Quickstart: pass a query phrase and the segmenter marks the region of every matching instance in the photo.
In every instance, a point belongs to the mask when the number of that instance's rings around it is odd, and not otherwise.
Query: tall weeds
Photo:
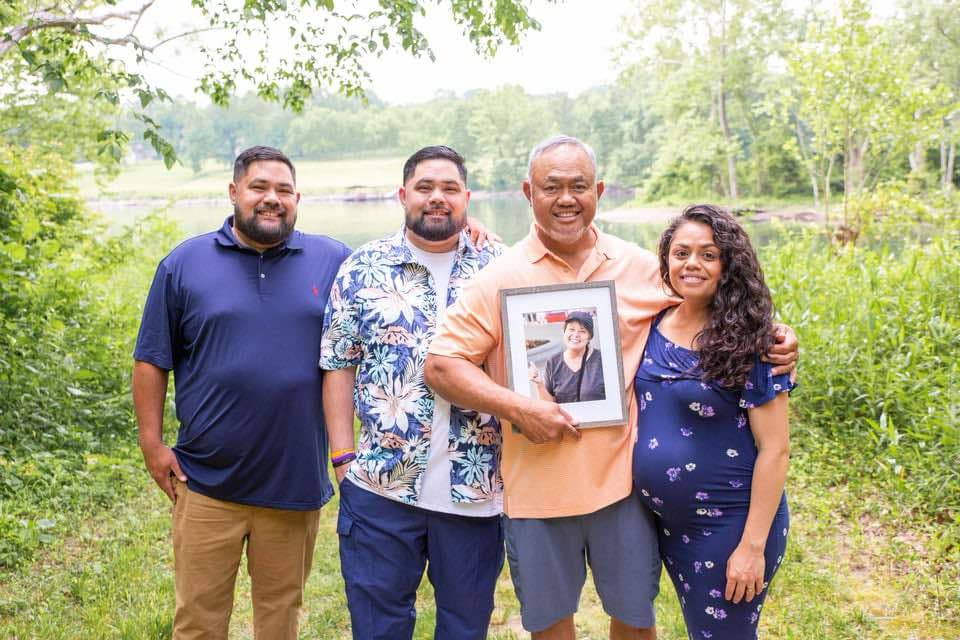
[[[801,344],[800,389],[793,404],[796,427],[793,440],[804,460],[833,482],[868,482],[888,495],[905,516],[911,513],[941,525],[942,548],[955,555],[960,537],[960,292],[960,225],[947,219],[935,238],[926,243],[901,237],[878,248],[836,247],[812,235],[785,244],[764,248],[762,260],[781,317],[797,331]]]
[[[69,169],[52,158],[30,158],[30,151],[0,148],[0,381],[0,568],[17,566],[29,560],[38,545],[67,533],[65,515],[102,508],[135,488],[126,483],[135,460],[129,453],[135,434],[130,405],[128,384],[133,339],[139,316],[139,306],[160,252],[172,243],[171,226],[154,218],[119,235],[107,233],[105,227],[64,185],[69,184]]]

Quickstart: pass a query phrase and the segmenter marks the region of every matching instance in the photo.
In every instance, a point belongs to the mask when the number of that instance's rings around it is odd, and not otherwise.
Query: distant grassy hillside
[[[132,199],[165,198],[224,197],[231,178],[231,168],[214,162],[207,162],[200,173],[194,173],[190,168],[178,165],[168,171],[160,161],[147,161],[125,166],[116,180],[104,185],[97,185],[90,166],[80,165],[78,185],[84,198],[128,198]],[[374,191],[389,191],[399,186],[404,157],[327,161],[295,161],[299,190],[305,195],[313,195],[344,192],[358,185]]]

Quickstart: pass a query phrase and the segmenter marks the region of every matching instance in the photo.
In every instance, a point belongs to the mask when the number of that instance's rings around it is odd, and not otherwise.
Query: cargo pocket
[[[339,536],[349,536],[354,526],[354,521],[346,510],[341,506],[338,511],[338,515],[336,531]]]

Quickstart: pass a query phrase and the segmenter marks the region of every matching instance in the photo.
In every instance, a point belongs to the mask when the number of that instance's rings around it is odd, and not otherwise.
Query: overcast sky
[[[631,2],[627,0],[567,0],[557,5],[534,0],[531,12],[542,23],[541,31],[528,33],[519,48],[503,48],[494,59],[485,59],[475,54],[470,44],[445,14],[437,10],[422,26],[436,55],[436,62],[416,60],[406,54],[394,54],[372,63],[373,90],[388,102],[410,102],[428,100],[439,90],[453,90],[459,94],[473,88],[494,88],[507,84],[520,84],[530,93],[564,92],[575,95],[592,86],[609,83],[617,77],[612,61],[612,49],[619,41],[620,18],[629,11]]]
[[[439,92],[453,91],[457,94],[480,88],[491,89],[513,83],[534,94],[564,92],[574,96],[590,87],[613,82],[617,75],[613,60],[614,52],[621,42],[620,22],[638,3],[634,0],[529,0],[531,14],[542,24],[541,31],[526,33],[519,47],[505,47],[491,60],[477,55],[459,27],[450,18],[446,3],[426,3],[429,15],[416,23],[431,44],[437,60],[416,59],[402,51],[392,51],[381,58],[371,60],[368,66],[372,79],[370,87],[380,98],[392,103],[409,103],[429,100]],[[203,102],[204,98],[193,92],[203,62],[198,56],[187,53],[189,48],[176,43],[157,51],[158,64],[145,65],[141,70],[171,94]],[[143,26],[149,29],[163,28],[168,33],[184,26],[184,16],[197,15],[189,6],[189,0],[161,0],[150,9]],[[872,0],[875,16],[891,15],[896,0]],[[812,0],[785,0],[795,6],[807,6]]]
[[[491,60],[475,54],[469,42],[449,16],[449,10],[428,3],[428,17],[417,24],[429,39],[437,61],[414,58],[404,52],[391,52],[379,59],[373,59],[368,66],[372,76],[370,88],[381,98],[394,104],[427,101],[442,91],[453,91],[458,94],[476,88],[494,88],[509,84],[520,84],[530,93],[566,92],[575,95],[592,86],[613,82],[617,75],[611,61],[613,47],[619,42],[619,21],[630,9],[631,0],[563,0],[557,3],[531,0],[531,13],[542,25],[541,31],[528,33],[519,48],[505,47]],[[173,94],[201,101],[193,92],[201,65],[199,59],[190,56],[182,46],[162,47],[157,53],[158,64],[145,65],[143,72]],[[148,14],[151,23],[172,29],[189,10],[185,8],[186,0],[165,0],[154,5]]]

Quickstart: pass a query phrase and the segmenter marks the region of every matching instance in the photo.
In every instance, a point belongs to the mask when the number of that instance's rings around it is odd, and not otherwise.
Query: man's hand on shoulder
[[[518,408],[518,413],[513,422],[525,437],[536,445],[551,442],[559,442],[565,437],[578,440],[582,437],[576,426],[576,421],[556,403],[537,399],[529,399],[524,405]]]
[[[773,332],[774,342],[762,359],[774,365],[773,375],[791,374],[791,380],[795,379],[797,362],[799,357],[798,340],[796,335],[792,328],[784,324],[778,323],[774,325]]]
[[[173,488],[171,477],[175,476],[181,483],[185,483],[187,478],[181,469],[174,453],[171,448],[167,446],[162,442],[154,443],[141,443],[141,449],[147,469],[153,479],[160,489],[167,495],[171,502],[175,502],[176,498]]]
[[[485,243],[502,243],[502,238],[491,230],[486,227],[481,221],[471,217],[467,217],[467,229],[472,243],[478,250],[483,248]]]

